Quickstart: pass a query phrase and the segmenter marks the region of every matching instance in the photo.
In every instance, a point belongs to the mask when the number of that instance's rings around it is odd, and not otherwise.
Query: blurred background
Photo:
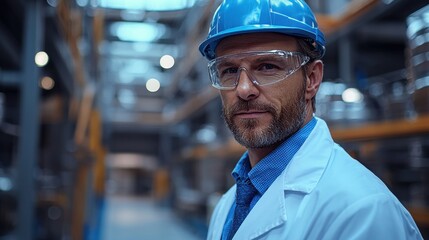
[[[205,239],[208,219],[220,195],[234,183],[230,172],[244,150],[233,139],[220,116],[221,103],[217,92],[210,87],[205,61],[196,49],[206,35],[212,15],[220,0],[1,0],[0,9],[0,239],[68,240],[186,239]],[[308,0],[327,38],[327,53],[325,57],[325,78],[317,97],[317,114],[328,122],[335,140],[380,177],[410,211],[424,236],[429,239],[429,5],[425,0]]]

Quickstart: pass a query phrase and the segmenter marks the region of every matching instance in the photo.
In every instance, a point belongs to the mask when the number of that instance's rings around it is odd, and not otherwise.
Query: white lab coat
[[[273,183],[253,208],[236,233],[233,239],[237,240],[258,239],[269,239],[276,240],[285,239],[298,240],[303,239],[307,240],[360,239],[423,239],[414,221],[408,212],[388,189],[382,181],[357,161],[351,158],[341,147],[334,143],[326,123],[318,118],[317,124],[307,139],[283,172]],[[212,214],[207,240],[219,240],[229,211],[235,199],[236,186],[234,185],[220,200]]]

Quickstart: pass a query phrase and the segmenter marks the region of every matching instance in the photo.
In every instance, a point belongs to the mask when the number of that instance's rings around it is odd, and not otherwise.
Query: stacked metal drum
[[[412,14],[407,19],[407,33],[409,48],[409,63],[408,70],[410,74],[410,85],[413,96],[414,106],[417,114],[422,114],[429,113],[429,5]]]

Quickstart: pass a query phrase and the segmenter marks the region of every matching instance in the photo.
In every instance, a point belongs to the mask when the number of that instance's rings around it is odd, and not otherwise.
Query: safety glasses
[[[295,72],[309,61],[309,57],[299,52],[292,52],[280,50],[272,50],[268,51],[255,51],[236,54],[227,55],[213,59],[208,64],[209,76],[213,87],[222,90],[234,90],[238,84],[241,73],[241,71],[245,71],[250,79],[255,85],[262,86],[272,84],[283,80]]]

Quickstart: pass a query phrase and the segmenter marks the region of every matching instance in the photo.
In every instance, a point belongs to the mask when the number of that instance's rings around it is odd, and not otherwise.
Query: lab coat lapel
[[[223,228],[227,217],[233,203],[234,203],[235,199],[236,185],[235,185],[229,189],[227,193],[225,193],[223,197],[225,198],[223,203],[219,205],[220,209],[218,211],[219,216],[215,219],[220,220],[215,224],[213,225],[214,229],[213,230],[213,238],[211,239],[221,239],[222,237]]]
[[[285,206],[284,191],[282,185],[282,175],[280,175],[267,190],[261,198],[256,204],[245,219],[240,227],[237,231],[233,239],[253,239],[257,237],[286,222],[287,218]]]
[[[284,182],[284,189],[297,192],[310,193],[316,186],[323,174],[330,159],[334,143],[330,135],[329,130],[326,124],[323,120],[319,119],[314,129],[288,165],[283,175],[285,175]]]
[[[285,200],[285,191],[292,191],[307,194],[311,192],[317,184],[323,173],[329,160],[334,142],[333,142],[326,124],[323,120],[319,119],[317,125],[298,152],[295,155],[287,167],[279,177],[272,184],[250,212],[238,230],[233,239],[254,239],[264,234],[274,228],[287,223],[287,212]],[[309,152],[308,149],[314,149]]]

